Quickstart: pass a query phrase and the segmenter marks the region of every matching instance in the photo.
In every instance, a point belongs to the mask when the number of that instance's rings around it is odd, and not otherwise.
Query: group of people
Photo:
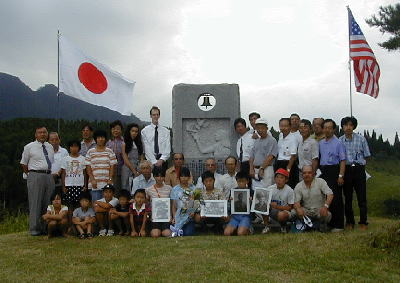
[[[354,132],[358,121],[353,117],[346,117],[341,120],[344,136],[335,137],[336,123],[330,119],[316,118],[311,122],[294,113],[288,118],[281,118],[279,122],[280,133],[278,141],[269,133],[267,120],[255,112],[249,114],[250,128],[243,118],[236,119],[233,126],[238,135],[235,156],[227,156],[225,160],[226,174],[217,173],[217,162],[212,156],[205,161],[205,172],[195,181],[191,172],[185,165],[183,152],[172,153],[172,167],[167,165],[171,155],[170,133],[167,128],[159,125],[160,109],[154,105],[150,110],[151,123],[142,129],[136,123],[129,124],[123,133],[123,124],[119,120],[110,124],[111,139],[103,129],[94,131],[90,125],[82,127],[82,141],[77,140],[69,141],[66,149],[62,148],[59,135],[55,132],[48,133],[45,126],[36,127],[35,141],[25,146],[20,163],[27,181],[29,208],[29,231],[32,236],[47,233],[49,237],[59,234],[66,236],[74,230],[80,238],[92,238],[95,233],[101,236],[112,236],[117,232],[121,235],[158,237],[162,236],[193,235],[198,228],[213,227],[216,232],[226,235],[247,235],[252,233],[254,222],[263,225],[262,233],[269,233],[271,220],[279,224],[281,232],[287,232],[287,223],[296,219],[308,224],[314,222],[320,231],[338,232],[345,228],[354,230],[355,222],[352,204],[353,192],[356,192],[360,215],[359,229],[367,229],[367,209],[365,163],[370,154],[365,137]],[[272,197],[267,214],[249,213],[235,213],[220,217],[206,217],[201,214],[199,203],[205,200],[226,200],[233,203],[232,189],[249,190],[247,196],[251,201],[254,190],[259,187],[270,189]],[[171,202],[170,222],[156,222],[151,218],[153,198],[169,198]]]

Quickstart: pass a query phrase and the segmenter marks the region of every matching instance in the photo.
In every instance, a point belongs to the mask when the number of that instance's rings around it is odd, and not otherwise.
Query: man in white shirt
[[[230,156],[225,159],[225,167],[227,171],[227,173],[222,176],[222,188],[225,199],[229,199],[231,189],[234,189],[238,187],[238,185],[236,179],[236,174],[237,160],[234,156]]]
[[[255,112],[251,112],[249,115],[249,121],[251,125],[252,129],[251,129],[248,131],[252,134],[252,138],[254,139],[258,139],[259,137],[259,136],[256,130],[256,120],[260,118],[261,117],[259,113]]]
[[[298,114],[294,113],[290,115],[290,125],[291,127],[290,134],[294,135],[297,141],[297,145],[302,141],[302,137],[299,130],[300,124],[300,118]]]
[[[215,159],[213,158],[207,158],[205,162],[205,171],[209,171],[214,174],[215,181],[214,186],[216,188],[221,189],[223,188],[222,175],[216,172],[217,168],[217,164]],[[205,189],[204,185],[203,184],[201,176],[200,176],[197,181],[196,188]]]
[[[140,175],[134,178],[131,184],[131,195],[133,196],[137,189],[145,189],[150,187],[154,185],[156,182],[152,174],[152,165],[149,160],[144,160],[140,162],[139,167]]]
[[[51,171],[51,175],[52,173],[55,183],[55,187],[56,189],[60,189],[62,188],[61,177],[61,168],[63,161],[66,156],[68,156],[68,151],[64,148],[59,145],[61,141],[57,132],[50,132],[49,135],[49,143],[53,146],[54,154],[54,161],[52,164]]]
[[[141,133],[145,154],[146,159],[150,161],[153,166],[162,166],[166,171],[167,167],[167,160],[169,159],[171,150],[170,141],[170,131],[166,128],[159,125],[160,110],[157,106],[153,106],[150,111],[150,116],[152,121],[151,124],[142,129]]]
[[[278,146],[278,155],[277,159],[275,163],[274,169],[275,173],[279,168],[283,168],[289,172],[289,180],[287,184],[293,189],[298,182],[298,171],[295,164],[297,157],[297,141],[294,135],[290,135],[291,123],[290,118],[281,118],[279,122],[280,133],[279,137]]]
[[[237,142],[236,149],[237,156],[239,161],[240,171],[245,172],[249,174],[250,165],[249,164],[250,155],[254,145],[254,140],[252,137],[252,133],[249,129],[248,131],[245,120],[242,118],[237,118],[234,122],[234,126],[235,130],[240,136]]]
[[[28,197],[29,207],[29,231],[32,236],[37,236],[44,233],[44,224],[41,220],[42,216],[46,211],[47,206],[50,202],[50,198],[54,190],[54,180],[51,174],[51,167],[54,160],[54,151],[52,146],[46,141],[48,137],[48,132],[44,125],[36,128],[35,136],[36,140],[26,145],[24,149],[20,163],[24,172],[27,176]]]

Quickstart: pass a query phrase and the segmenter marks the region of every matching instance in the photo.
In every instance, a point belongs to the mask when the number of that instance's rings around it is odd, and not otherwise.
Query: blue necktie
[[[48,152],[44,144],[42,144],[43,152],[46,159],[47,164],[48,166],[48,170],[51,170],[51,164],[50,160],[48,156]]]

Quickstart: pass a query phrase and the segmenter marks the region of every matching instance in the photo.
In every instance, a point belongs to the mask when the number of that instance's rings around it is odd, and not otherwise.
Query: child
[[[214,175],[211,171],[206,171],[201,175],[203,185],[205,186],[205,190],[202,190],[201,195],[201,200],[224,200],[225,198],[224,194],[222,190],[214,187],[215,179]],[[212,218],[208,217],[200,216],[200,214],[195,214],[195,223],[201,223],[204,228],[207,227],[207,224],[213,224],[215,232],[219,231],[222,233],[224,221],[228,219],[226,217],[216,218]]]
[[[271,230],[268,226],[269,217],[280,223],[282,233],[287,233],[286,224],[287,220],[291,217],[291,209],[293,208],[294,200],[294,193],[293,189],[286,185],[289,179],[289,173],[287,170],[280,168],[275,173],[275,184],[267,188],[272,189],[272,196],[269,215],[263,215],[265,227],[262,233],[265,234]]]
[[[109,216],[110,216],[109,222],[110,226],[109,227],[108,234],[106,234],[111,236],[111,232],[109,231],[113,231],[113,224],[117,226],[119,233],[120,236],[126,235],[127,237],[130,233],[129,209],[130,193],[130,192],[126,190],[121,190],[119,194],[118,203],[115,208],[111,208],[109,212]],[[124,232],[125,229],[125,234]]]
[[[195,223],[193,218],[197,209],[194,206],[194,200],[195,186],[189,183],[191,176],[189,169],[182,166],[180,174],[180,184],[176,185],[171,191],[172,209],[173,223],[175,228],[183,231],[183,236],[192,236],[195,231]]]
[[[68,206],[62,205],[61,200],[61,193],[56,191],[51,197],[52,204],[48,206],[47,211],[42,217],[47,223],[48,234],[48,238],[55,236],[59,231],[65,237],[67,236],[66,231],[68,223]]]
[[[92,233],[93,229],[93,225],[96,221],[95,213],[93,209],[90,207],[91,203],[91,194],[86,191],[81,193],[79,202],[81,207],[75,209],[73,212],[72,222],[75,226],[79,234],[79,239],[84,239],[85,237],[90,238],[94,238]]]
[[[160,167],[154,166],[152,173],[157,183],[146,189],[147,200],[150,204],[153,198],[169,198],[172,188],[164,183],[165,177],[165,171]],[[152,230],[151,231],[151,237],[160,237],[161,235],[165,237],[171,237],[170,222],[152,222],[151,225]]]
[[[146,203],[146,194],[144,189],[137,189],[134,194],[134,202],[130,205],[129,210],[130,217],[131,233],[132,238],[137,236],[144,237],[146,236],[146,226],[148,215],[150,211],[149,207]]]
[[[111,149],[106,147],[106,143],[107,133],[102,130],[97,130],[94,134],[94,139],[96,142],[96,147],[89,150],[87,153],[85,160],[87,173],[89,177],[88,188],[91,192],[93,201],[96,201],[102,198],[102,188],[108,184],[112,184],[113,177],[114,171],[114,167],[117,163],[116,157],[114,153]]]
[[[72,213],[75,209],[79,207],[80,194],[84,190],[86,190],[85,185],[86,181],[85,158],[79,154],[81,147],[81,143],[77,140],[73,140],[68,143],[68,146],[70,154],[64,158],[61,167],[61,176],[63,188],[63,199],[66,203],[69,209],[68,211],[68,215],[69,227],[72,223]]]
[[[224,233],[225,236],[230,236],[234,234],[237,229],[237,235],[240,236],[248,235],[250,233],[251,225],[251,218],[250,214],[233,214],[230,216],[230,220],[229,222],[225,228]],[[250,180],[248,175],[245,171],[241,171],[236,174],[236,179],[238,186],[237,190],[238,189],[249,189],[248,186]]]
[[[113,236],[114,234],[113,228],[108,230],[104,227],[110,227],[109,218],[109,213],[112,208],[115,208],[118,203],[118,199],[114,197],[114,193],[115,189],[113,185],[106,185],[103,189],[103,198],[95,201],[94,206],[96,214],[96,218],[99,225],[100,230],[99,232],[99,236]]]

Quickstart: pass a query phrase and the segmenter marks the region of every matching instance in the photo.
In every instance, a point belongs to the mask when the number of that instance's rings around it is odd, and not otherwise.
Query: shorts
[[[231,218],[228,224],[229,225],[235,228],[241,227],[245,227],[249,229],[250,229],[251,225],[251,219],[250,215],[241,215],[236,214],[232,215],[231,214]]]
[[[278,221],[278,213],[283,210],[279,210],[274,208],[270,208],[269,213],[269,217],[275,220],[276,221]],[[284,210],[289,216],[288,220],[289,219],[293,218],[292,217],[292,215],[291,211]]]
[[[157,229],[161,231],[163,231],[167,229],[169,229],[171,224],[168,222],[152,222],[151,225],[151,229]]]

